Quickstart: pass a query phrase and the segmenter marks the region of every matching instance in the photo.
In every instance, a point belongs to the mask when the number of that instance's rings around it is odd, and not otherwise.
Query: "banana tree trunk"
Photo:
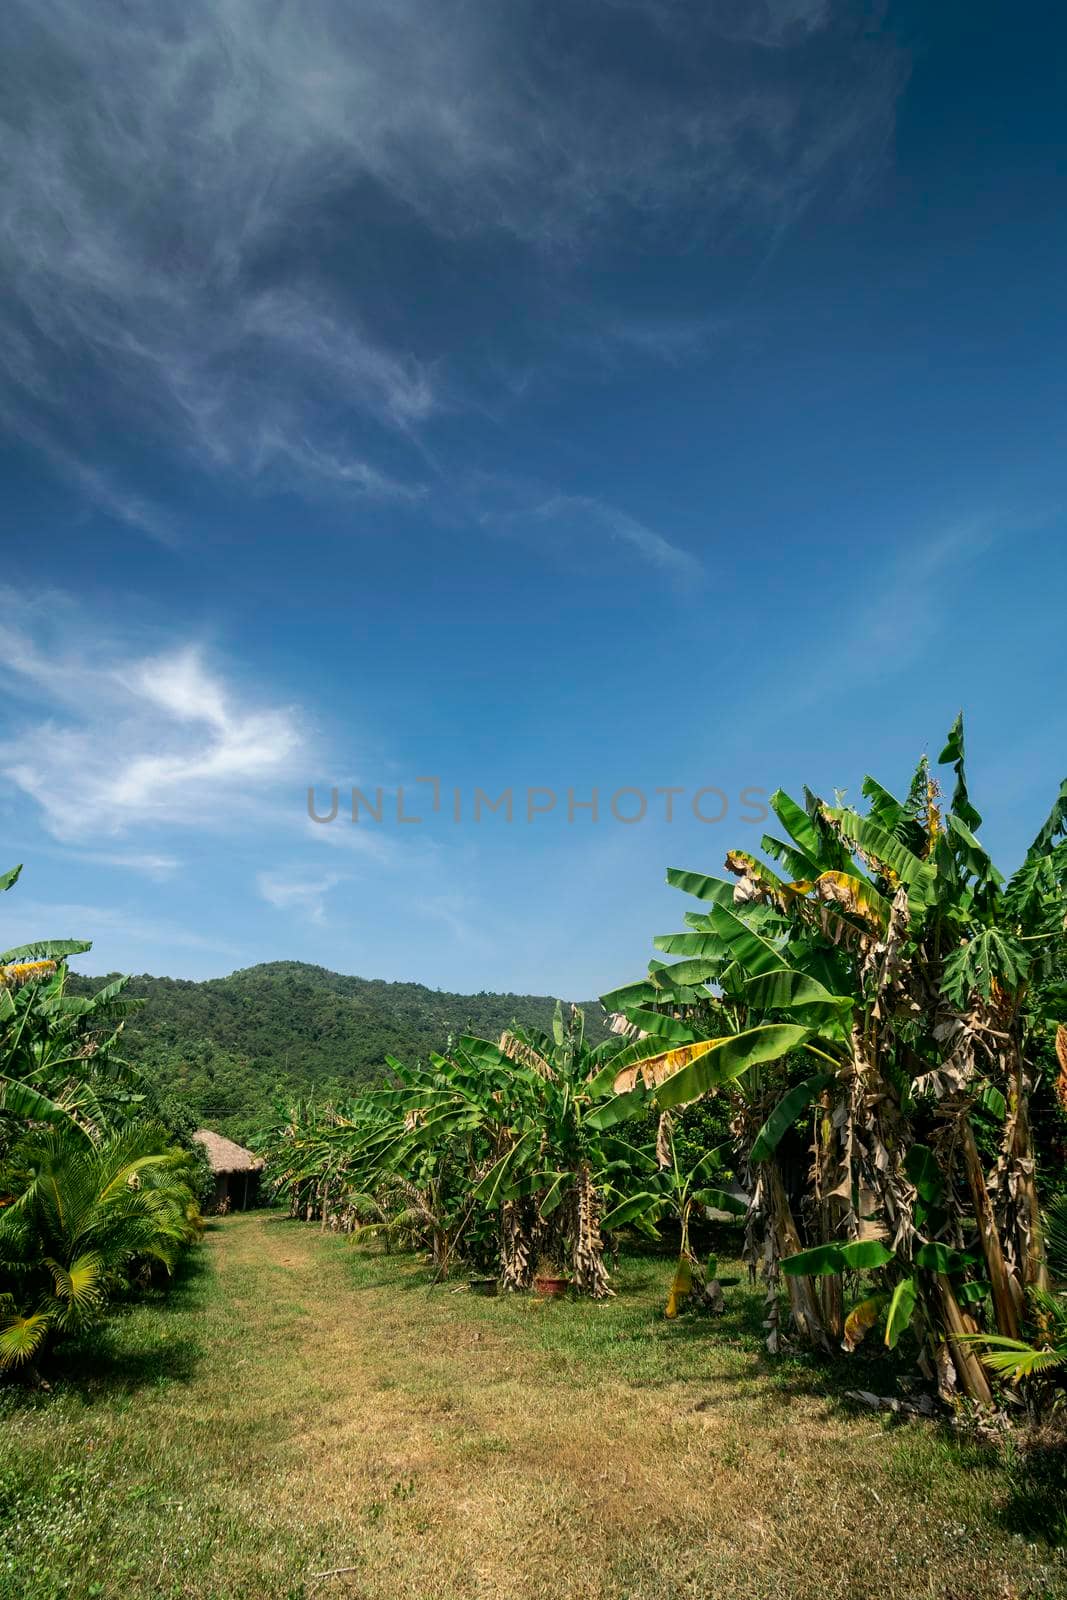
[[[600,1228],[600,1208],[599,1195],[588,1163],[582,1162],[577,1170],[574,1194],[574,1231],[572,1259],[575,1285],[580,1293],[586,1293],[595,1299],[607,1298],[613,1294],[608,1273],[603,1260],[603,1244]]]
[[[831,1243],[840,1238],[840,1230],[851,1205],[843,1203],[840,1192],[843,1183],[850,1193],[850,1172],[837,1153],[835,1133],[835,1106],[832,1091],[826,1090],[821,1098],[820,1113],[816,1123],[814,1146],[814,1175],[819,1208],[820,1242]],[[844,1330],[844,1299],[842,1276],[834,1273],[821,1276],[817,1285],[823,1324],[830,1339],[836,1344],[840,1344]]]
[[[1013,1040],[1011,1052],[1009,1115],[1005,1133],[1008,1190],[1012,1200],[1018,1243],[1019,1258],[1023,1283],[1043,1291],[1048,1290],[1048,1275],[1044,1249],[1042,1225],[1036,1183],[1036,1166],[1029,1117],[1030,1074],[1018,1044]]]
[[[792,1317],[799,1332],[813,1344],[827,1351],[832,1348],[824,1323],[819,1298],[813,1279],[809,1275],[787,1275],[786,1279]],[[775,1252],[779,1260],[799,1252],[802,1246],[776,1162],[772,1160],[764,1164],[770,1198],[770,1224],[774,1231]]]
[[[968,1117],[964,1115],[961,1119],[960,1128],[965,1168],[974,1206],[981,1244],[989,1277],[998,1330],[1001,1335],[1016,1339],[1020,1338],[1019,1307],[1022,1295],[1018,1279],[1008,1270],[994,1212],[973,1130]]]
[[[946,1335],[947,1345],[963,1394],[982,1405],[993,1405],[993,1394],[986,1371],[973,1345],[966,1341],[966,1336],[976,1331],[975,1324],[962,1312],[949,1279],[945,1274],[937,1274],[935,1281],[942,1314],[941,1321]]]
[[[532,1279],[535,1238],[527,1206],[517,1200],[507,1200],[502,1207],[500,1253],[502,1283],[506,1289],[517,1291],[529,1289]]]

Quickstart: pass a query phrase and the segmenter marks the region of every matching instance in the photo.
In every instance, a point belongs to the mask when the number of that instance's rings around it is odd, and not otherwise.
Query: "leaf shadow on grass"
[[[1061,1548],[1067,1545],[1067,1432],[1061,1432],[1058,1438],[1039,1436],[1024,1449],[1012,1448],[1004,1465],[1008,1495],[998,1517],[1003,1526],[1031,1541],[1041,1541]]]
[[[848,1396],[858,1390],[905,1400],[931,1391],[904,1347],[892,1353],[876,1342],[851,1353],[819,1354],[792,1340],[778,1356],[766,1351],[764,1287],[749,1284],[738,1262],[722,1260],[721,1270],[743,1280],[726,1290],[726,1310],[717,1317],[690,1311],[669,1322],[662,1315],[675,1253],[670,1249],[625,1255],[616,1276],[617,1298],[597,1306],[577,1300],[537,1305],[533,1296],[466,1297],[464,1272],[438,1282],[428,1261],[410,1253],[373,1254],[357,1245],[347,1258],[355,1289],[407,1295],[416,1290],[439,1297],[459,1316],[532,1346],[562,1365],[553,1380],[579,1382],[596,1371],[624,1377],[636,1389],[668,1389],[684,1384],[702,1392],[692,1409],[701,1410],[733,1405],[741,1395],[762,1413],[821,1403],[827,1416],[874,1421],[885,1430],[887,1449],[899,1449],[901,1477],[917,1474],[915,1489],[921,1493],[940,1456],[950,1458],[953,1468],[988,1479],[992,1520],[1030,1540],[1063,1543],[1067,1534],[1067,1448],[1026,1451],[971,1440],[954,1429],[946,1413],[929,1418],[867,1409]],[[788,1316],[783,1296],[783,1327]]]
[[[103,1325],[57,1344],[41,1374],[27,1373],[4,1386],[9,1407],[40,1405],[43,1377],[53,1395],[74,1394],[85,1404],[172,1383],[188,1383],[195,1377],[203,1352],[203,1343],[177,1320],[201,1310],[212,1271],[200,1250],[186,1252],[171,1279],[132,1298],[113,1302]]]
[[[929,1417],[869,1408],[849,1397],[858,1391],[901,1400],[932,1392],[932,1386],[908,1365],[906,1356],[877,1347],[828,1357],[798,1348],[768,1362],[776,1396],[785,1405],[818,1397],[825,1401],[827,1411],[853,1420],[864,1416],[880,1422],[888,1441],[914,1439],[919,1448],[906,1451],[917,1472],[932,1471],[938,1454],[949,1455],[956,1469],[988,1480],[992,1520],[1012,1534],[1057,1548],[1067,1547],[1067,1429],[1029,1435],[1024,1431],[987,1439],[956,1426],[947,1408],[939,1408]],[[913,1469],[902,1465],[904,1475]]]

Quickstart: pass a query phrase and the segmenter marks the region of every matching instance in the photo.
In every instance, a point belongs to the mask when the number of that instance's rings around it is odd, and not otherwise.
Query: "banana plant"
[[[913,1318],[930,1332],[925,1344],[946,1392],[956,1388],[982,1402],[992,1394],[984,1370],[968,1348],[981,1281],[989,1284],[990,1313],[1000,1336],[1017,1337],[1026,1291],[1046,1284],[1029,1117],[1032,1036],[1056,1020],[1031,1016],[1029,980],[1062,949],[1067,896],[1067,780],[1018,872],[1006,883],[977,838],[981,820],[966,789],[963,723],[958,718],[939,756],[956,778],[948,808],[928,760],[922,758],[903,801],[870,777],[864,781],[865,812],[805,793],[803,806],[779,790],[769,802],[782,831],[762,838],[765,860],[732,850],[724,863],[736,882],[672,869],[667,880],[702,903],[682,931],[655,940],[659,953],[683,959],[651,962],[646,977],[603,999],[644,1035],[619,1062],[618,1091],[642,1081],[666,1107],[733,1084],[744,1096],[765,1064],[791,1057],[796,1069],[783,1075],[781,1098],[750,1133],[740,1162],[766,1226],[765,1266],[771,1294],[783,1259],[800,1257],[787,1274],[794,1323],[807,1337],[829,1348],[846,1332],[841,1288],[849,1260],[828,1254],[817,1272],[803,1246],[840,1248],[880,1241],[914,1289]],[[808,1239],[801,1238],[775,1156],[777,1142],[801,1118],[811,1129]],[[914,1147],[928,1149],[946,1200],[941,1208],[923,1199]],[[982,1273],[941,1270],[946,1259],[965,1262],[973,1244]],[[991,1170],[981,1151],[991,1129],[998,1150]],[[896,1329],[913,1290],[901,1290],[892,1327]],[[710,1013],[722,1032],[693,1024]]]
[[[733,1189],[719,1186],[730,1180],[718,1147],[687,1159],[677,1137],[675,1117],[665,1110],[659,1118],[655,1150],[656,1168],[645,1187],[621,1202],[603,1218],[603,1228],[609,1231],[629,1224],[657,1240],[660,1236],[658,1224],[669,1219],[678,1231],[679,1252],[665,1307],[665,1316],[673,1320],[690,1300],[715,1313],[723,1311],[722,1281],[717,1277],[717,1263],[713,1256],[705,1267],[691,1244],[691,1220],[712,1208],[739,1217],[747,1213],[747,1200],[739,1197]]]
[[[581,1012],[557,1009],[551,1037],[535,1029],[508,1029],[497,1042],[465,1035],[414,1068],[389,1058],[392,1083],[365,1096],[355,1106],[288,1120],[269,1145],[271,1173],[282,1192],[312,1196],[307,1206],[324,1219],[329,1208],[351,1207],[358,1195],[380,1203],[398,1194],[404,1199],[404,1225],[410,1229],[419,1220],[437,1270],[444,1272],[458,1257],[483,1265],[491,1252],[505,1287],[528,1288],[539,1256],[548,1255],[570,1270],[575,1288],[598,1298],[610,1293],[600,1216],[629,1193],[633,1174],[656,1163],[610,1131],[624,1115],[612,1091],[594,1087],[609,1057],[624,1050],[626,1041],[615,1037],[592,1049],[586,1042]],[[595,1114],[610,1102],[613,1112],[602,1125]]]
[[[113,980],[92,997],[68,994],[67,958],[92,949],[88,940],[39,940],[0,952],[0,1151],[27,1119],[60,1127],[72,1124],[91,1136],[118,1125],[145,1106],[151,1095],[139,1073],[119,1056],[117,1048],[124,1022],[144,1002],[123,996],[128,978]],[[12,889],[20,877],[21,865],[0,875],[0,893]]]
[[[1032,1397],[1035,1392],[1053,1395],[1067,1387],[1067,1298],[1062,1291],[1058,1294],[1031,1285],[1028,1296],[1028,1308],[1032,1330],[1030,1338],[1015,1338],[983,1332],[968,1335],[984,1366],[1013,1385],[1028,1384]],[[1049,1208],[1047,1216],[1047,1250],[1050,1269],[1059,1281],[1067,1280],[1067,1195],[1060,1194]]]
[[[473,1191],[482,1204],[501,1207],[503,1277],[511,1286],[525,1286],[537,1255],[545,1256],[570,1269],[574,1289],[600,1299],[612,1293],[604,1256],[603,1217],[629,1195],[635,1175],[655,1166],[648,1154],[626,1143],[611,1130],[624,1115],[612,1090],[601,1087],[606,1063],[625,1054],[626,1042],[613,1036],[594,1048],[585,1042],[583,1013],[573,1006],[566,1020],[558,1002],[551,1037],[531,1027],[505,1031],[497,1045],[467,1037],[459,1047],[483,1068],[504,1070],[507,1084],[502,1101],[510,1115],[501,1153]],[[612,1110],[603,1116],[606,1102],[613,1102]]]

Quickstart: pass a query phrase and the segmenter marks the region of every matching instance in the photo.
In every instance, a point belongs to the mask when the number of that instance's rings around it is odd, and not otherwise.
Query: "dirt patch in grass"
[[[410,1258],[383,1258],[265,1213],[231,1217],[208,1236],[203,1267],[166,1298],[120,1317],[109,1350],[80,1353],[49,1394],[3,1396],[0,1498],[0,1596],[360,1596],[367,1600],[658,1600],[666,1594],[722,1600],[860,1600],[886,1594],[959,1600],[1041,1600],[1067,1592],[1062,1555],[1010,1529],[1012,1486],[986,1456],[956,1445],[934,1426],[849,1416],[818,1367],[767,1361],[752,1334],[755,1305],[742,1290],[724,1322],[662,1321],[660,1264],[643,1260],[623,1266],[619,1297],[602,1307],[514,1298],[483,1300],[438,1285]]]

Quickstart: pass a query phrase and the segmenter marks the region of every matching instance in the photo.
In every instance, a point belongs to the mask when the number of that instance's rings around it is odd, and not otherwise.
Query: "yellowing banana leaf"
[[[871,884],[857,875],[836,871],[828,871],[818,877],[813,886],[815,894],[823,901],[837,905],[846,911],[865,919],[879,934],[886,931],[892,906]]]
[[[656,1090],[658,1103],[664,1108],[686,1103],[699,1097],[710,1089],[736,1078],[751,1065],[779,1058],[800,1045],[811,1031],[794,1024],[775,1024],[752,1029],[739,1034],[666,1049],[653,1037],[632,1044],[614,1064],[617,1072],[614,1086],[617,1093],[627,1092],[639,1081]]]
[[[888,1294],[880,1293],[863,1300],[852,1309],[846,1319],[843,1332],[843,1346],[851,1354],[877,1321],[883,1307],[889,1298]]]
[[[665,1308],[665,1316],[670,1319],[675,1318],[691,1293],[693,1285],[692,1265],[688,1258],[683,1256],[679,1259]]]
[[[908,886],[910,903],[919,908],[926,908],[933,904],[936,896],[936,873],[933,867],[916,856],[895,837],[868,820],[845,808],[824,807],[824,815],[836,825],[843,837],[889,877],[897,879]]]

